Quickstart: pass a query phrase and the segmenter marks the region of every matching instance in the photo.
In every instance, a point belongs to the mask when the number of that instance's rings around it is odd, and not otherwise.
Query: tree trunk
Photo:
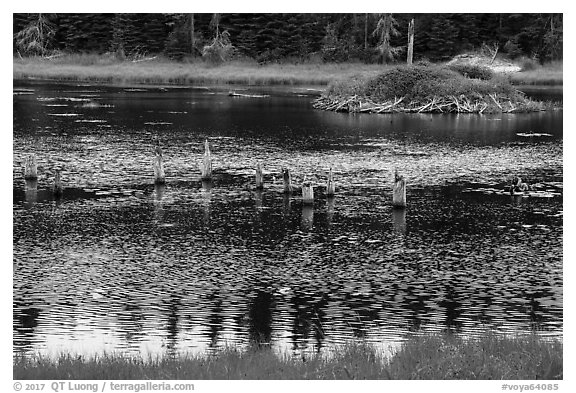
[[[491,60],[490,64],[494,64],[493,63],[497,55],[499,48],[499,44],[497,44],[495,48],[494,53]]]
[[[44,45],[43,32],[42,13],[38,14],[38,23],[39,39],[41,51],[41,56],[44,56]]]
[[[414,19],[410,19],[412,20],[409,22],[408,33],[408,46],[407,63],[408,65],[412,65],[413,59],[413,54],[414,34]]]
[[[364,49],[367,50],[368,48],[368,13],[366,13],[365,16],[365,24],[364,45]]]
[[[195,53],[195,42],[194,23],[194,13],[191,13],[190,16],[190,22],[191,26],[190,30],[191,38],[191,54],[194,55]]]

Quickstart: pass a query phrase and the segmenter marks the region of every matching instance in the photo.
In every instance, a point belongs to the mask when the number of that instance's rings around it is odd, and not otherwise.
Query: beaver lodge
[[[372,78],[359,78],[330,85],[325,93],[313,102],[313,106],[317,109],[357,113],[388,113],[401,112],[424,113],[505,113],[530,112],[551,109],[553,104],[531,100],[511,85],[506,75],[496,74],[488,67],[466,64],[454,64],[439,66],[424,63],[416,65],[391,68]]]

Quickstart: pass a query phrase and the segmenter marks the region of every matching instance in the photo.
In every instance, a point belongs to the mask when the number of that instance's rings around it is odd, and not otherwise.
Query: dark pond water
[[[134,88],[14,82],[13,179],[13,339],[15,352],[54,354],[62,351],[86,354],[116,351],[128,354],[164,354],[200,352],[229,345],[245,346],[259,343],[295,353],[324,350],[358,337],[385,347],[399,344],[408,333],[449,330],[471,337],[489,329],[506,334],[537,332],[545,336],[561,337],[563,324],[562,242],[563,227],[562,111],[515,115],[352,115],[312,110],[312,91],[302,88],[267,89],[265,98],[231,97],[226,89]],[[281,166],[290,166],[297,185],[305,175],[315,183],[316,200],[313,207],[303,207],[299,193],[284,197],[279,174]],[[408,179],[408,209],[398,212],[391,208],[392,177],[395,167]],[[496,193],[513,174],[538,185],[541,192],[525,198]],[[152,156],[154,136],[161,139],[166,160],[167,186],[153,186]],[[198,180],[204,138],[210,139],[216,175],[210,184]],[[23,158],[35,151],[39,162],[39,182],[27,184],[23,178]],[[65,188],[63,198],[55,201],[50,191],[54,169],[62,169]],[[267,185],[263,192],[253,191],[254,166],[262,161]],[[338,191],[335,199],[324,198],[326,171],[332,166]]]

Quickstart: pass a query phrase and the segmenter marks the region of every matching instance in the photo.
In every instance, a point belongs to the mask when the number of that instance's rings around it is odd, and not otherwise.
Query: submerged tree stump
[[[312,184],[304,178],[304,181],[302,187],[302,194],[303,204],[308,205],[313,205],[314,201],[314,192]]]
[[[153,165],[154,168],[154,172],[155,184],[159,185],[161,184],[165,184],[165,175],[163,163],[163,159],[162,155],[157,153],[155,157]]]
[[[212,178],[212,160],[208,141],[206,138],[205,143],[205,149],[203,161],[200,168],[201,172],[201,179],[204,180],[208,180]]]
[[[31,154],[26,157],[25,163],[24,174],[24,178],[27,180],[36,180],[37,178],[37,161],[36,156],[35,154]]]
[[[397,169],[395,172],[395,182],[393,188],[393,199],[392,203],[394,208],[406,208],[406,183],[403,177],[399,175]]]
[[[282,169],[283,175],[284,193],[292,193],[293,189],[291,178],[290,170],[288,168],[284,168]]]
[[[57,198],[58,198],[62,197],[63,193],[63,188],[61,178],[61,174],[60,170],[56,170],[55,172],[55,176],[53,188],[53,195]]]
[[[326,194],[328,197],[333,197],[335,194],[335,183],[333,180],[332,168],[330,168],[328,176],[328,181],[327,185]]]
[[[256,186],[255,186],[257,190],[262,190],[264,187],[263,172],[261,166],[262,165],[258,162],[256,167],[255,174],[255,180]]]
[[[524,183],[520,177],[515,177],[512,179],[512,183],[510,186],[509,190],[511,195],[515,195],[516,193],[521,194],[522,194],[530,189],[530,186],[526,183]]]

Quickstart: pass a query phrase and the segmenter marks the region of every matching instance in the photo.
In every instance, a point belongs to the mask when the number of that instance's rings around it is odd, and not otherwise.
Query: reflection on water
[[[298,353],[322,350],[357,337],[385,346],[400,343],[407,332],[451,330],[464,335],[475,335],[487,328],[504,333],[525,333],[534,330],[545,336],[561,337],[563,324],[562,227],[562,112],[495,116],[383,115],[349,115],[311,110],[310,98],[276,94],[266,98],[233,99],[218,91],[150,88],[140,92],[99,86],[90,106],[83,100],[81,88],[33,84],[34,93],[14,96],[13,233],[13,339],[15,352],[52,354],[62,351],[90,354],[116,351],[146,355],[207,351],[229,345],[266,347]],[[284,194],[281,179],[267,182],[265,191],[254,190],[254,166],[258,159],[269,173],[281,173],[281,167],[291,167],[297,185],[305,174],[321,185],[330,166],[338,175],[337,197],[327,198],[319,191],[312,207],[303,205],[300,193]],[[501,195],[483,191],[486,187],[503,188],[513,174],[550,191],[547,197]],[[161,136],[164,158],[170,169],[166,185],[153,185],[149,164],[156,136]],[[398,167],[409,181],[407,210],[391,208],[392,168]],[[198,167],[205,137],[209,137],[215,166],[212,181],[201,181]],[[36,147],[40,178],[34,183],[23,181],[21,164],[32,146]],[[66,191],[57,205],[51,190],[53,168],[66,168]],[[553,136],[526,139],[516,133],[539,131]],[[462,192],[471,187],[479,192]]]
[[[25,191],[25,202],[24,206],[27,208],[31,208],[37,201],[38,197],[37,182],[37,180],[26,180]]]
[[[406,209],[393,209],[392,212],[392,223],[394,231],[399,234],[405,234],[406,232]]]
[[[306,232],[311,231],[313,226],[314,216],[314,207],[310,205],[303,205],[302,208],[302,215],[301,222],[302,230]]]

